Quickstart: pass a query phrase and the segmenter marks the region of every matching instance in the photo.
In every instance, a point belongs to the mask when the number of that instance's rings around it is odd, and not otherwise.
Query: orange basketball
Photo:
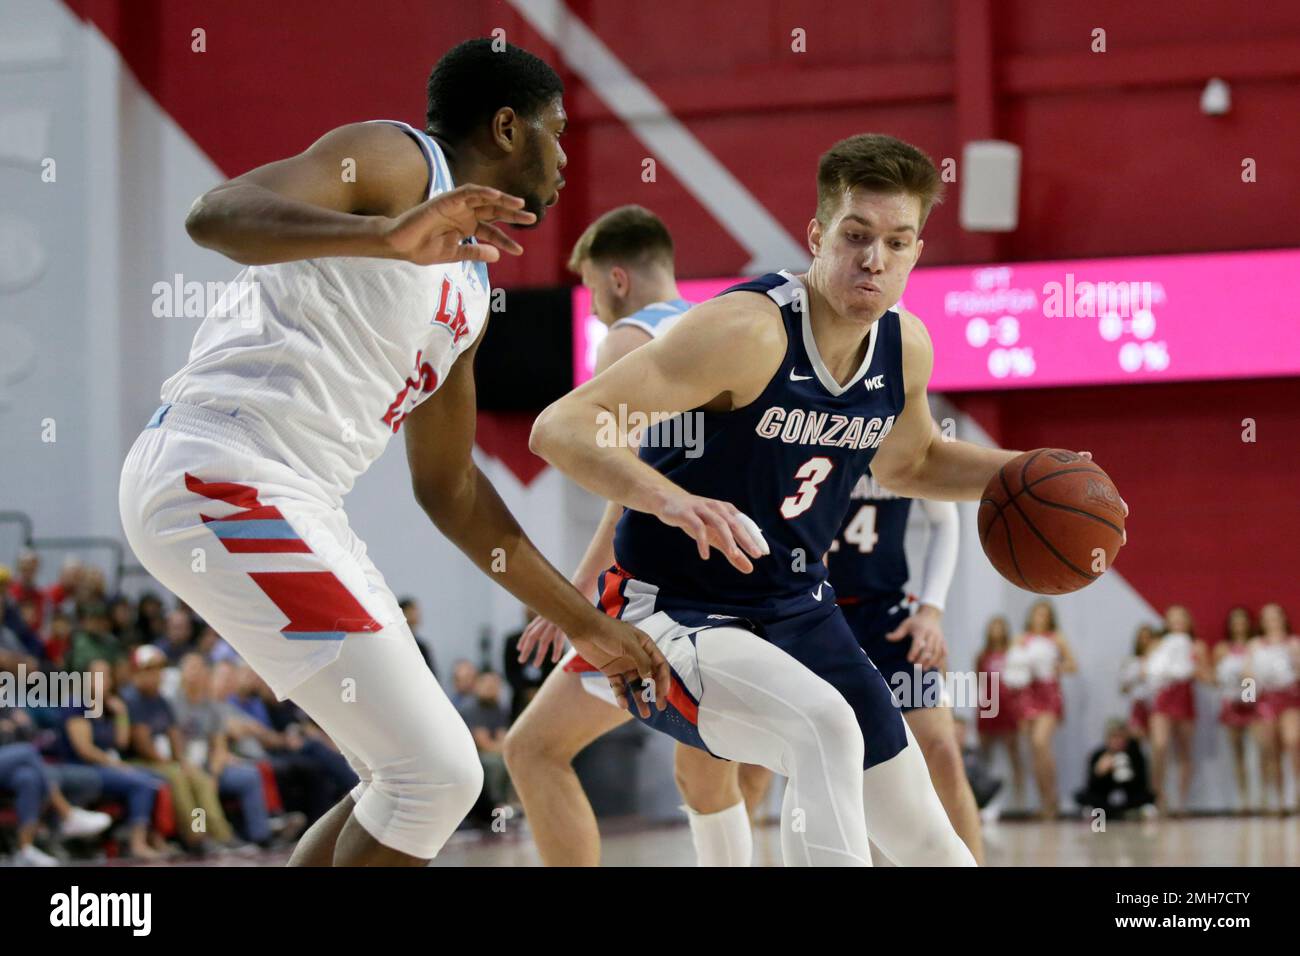
[[[1110,567],[1120,547],[1124,526],[1124,511],[1119,494],[1107,473],[1091,460],[1063,449],[1038,449],[1023,454],[1005,464],[985,487],[978,512],[978,528],[983,551],[1001,575],[1018,586],[1039,594],[1063,594],[1078,590],[1095,580]]]

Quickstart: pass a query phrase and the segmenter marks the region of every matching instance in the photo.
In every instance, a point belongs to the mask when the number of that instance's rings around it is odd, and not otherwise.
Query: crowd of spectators
[[[16,864],[51,865],[64,858],[115,855],[152,859],[181,854],[250,853],[288,843],[357,784],[357,776],[327,736],[290,702],[279,700],[233,649],[184,604],[148,592],[135,599],[107,593],[104,572],[93,566],[67,561],[53,582],[43,583],[39,558],[30,552],[22,554],[14,572],[0,566],[0,677],[11,693],[0,695],[0,851]],[[46,674],[44,698],[33,701],[14,692]]]

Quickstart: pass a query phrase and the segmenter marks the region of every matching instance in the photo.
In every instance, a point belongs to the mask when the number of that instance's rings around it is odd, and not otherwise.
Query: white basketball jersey
[[[255,432],[261,447],[339,500],[379,456],[411,411],[441,386],[457,358],[475,342],[486,321],[490,289],[485,263],[421,266],[384,258],[332,257],[245,268],[197,330],[187,365],[162,385],[163,401],[195,405],[236,418]],[[407,124],[394,122],[419,144],[429,166],[428,198],[453,188],[450,170],[438,144]]]

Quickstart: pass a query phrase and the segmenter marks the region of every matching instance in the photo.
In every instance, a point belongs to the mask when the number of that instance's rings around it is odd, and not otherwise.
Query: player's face
[[[567,163],[567,157],[559,142],[567,126],[567,117],[560,97],[554,97],[531,122],[526,124],[519,171],[514,186],[508,190],[525,198],[525,208],[537,216],[537,223],[541,222],[548,208],[558,202],[559,190],[566,184],[562,172]]]
[[[845,192],[840,206],[824,225],[816,219],[809,223],[808,240],[815,259],[810,271],[815,272],[818,289],[839,315],[873,321],[897,304],[902,296],[909,275],[924,246],[919,238],[921,202],[918,197],[906,193],[886,194],[853,189]]]

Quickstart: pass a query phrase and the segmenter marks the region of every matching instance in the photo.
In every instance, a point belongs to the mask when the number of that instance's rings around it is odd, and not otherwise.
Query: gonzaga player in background
[[[667,665],[646,635],[597,611],[540,556],[471,459],[476,414],[472,363],[489,313],[487,262],[521,248],[491,222],[532,225],[558,197],[566,157],[558,142],[566,124],[560,79],[545,63],[514,46],[496,53],[487,39],[461,44],[443,57],[430,76],[427,132],[388,120],[339,127],[298,156],[262,167],[212,190],[196,203],[186,224],[194,240],[249,266],[240,276],[241,295],[254,297],[254,323],[230,296],[208,316],[196,336],[188,364],[162,386],[163,404],[129,453],[122,474],[120,508],[129,543],[146,568],[214,627],[261,675],[280,698],[290,697],[333,738],[361,778],[357,788],[304,835],[291,862],[304,865],[421,864],[433,857],[472,806],[481,790],[482,774],[472,737],[422,660],[404,616],[341,509],[343,497],[399,430],[405,428],[414,494],[437,527],[486,572],[503,549],[506,570],[494,576],[521,601],[562,624],[584,657],[619,680],[653,677],[666,697]],[[348,159],[356,164],[355,183],[339,175]]]

